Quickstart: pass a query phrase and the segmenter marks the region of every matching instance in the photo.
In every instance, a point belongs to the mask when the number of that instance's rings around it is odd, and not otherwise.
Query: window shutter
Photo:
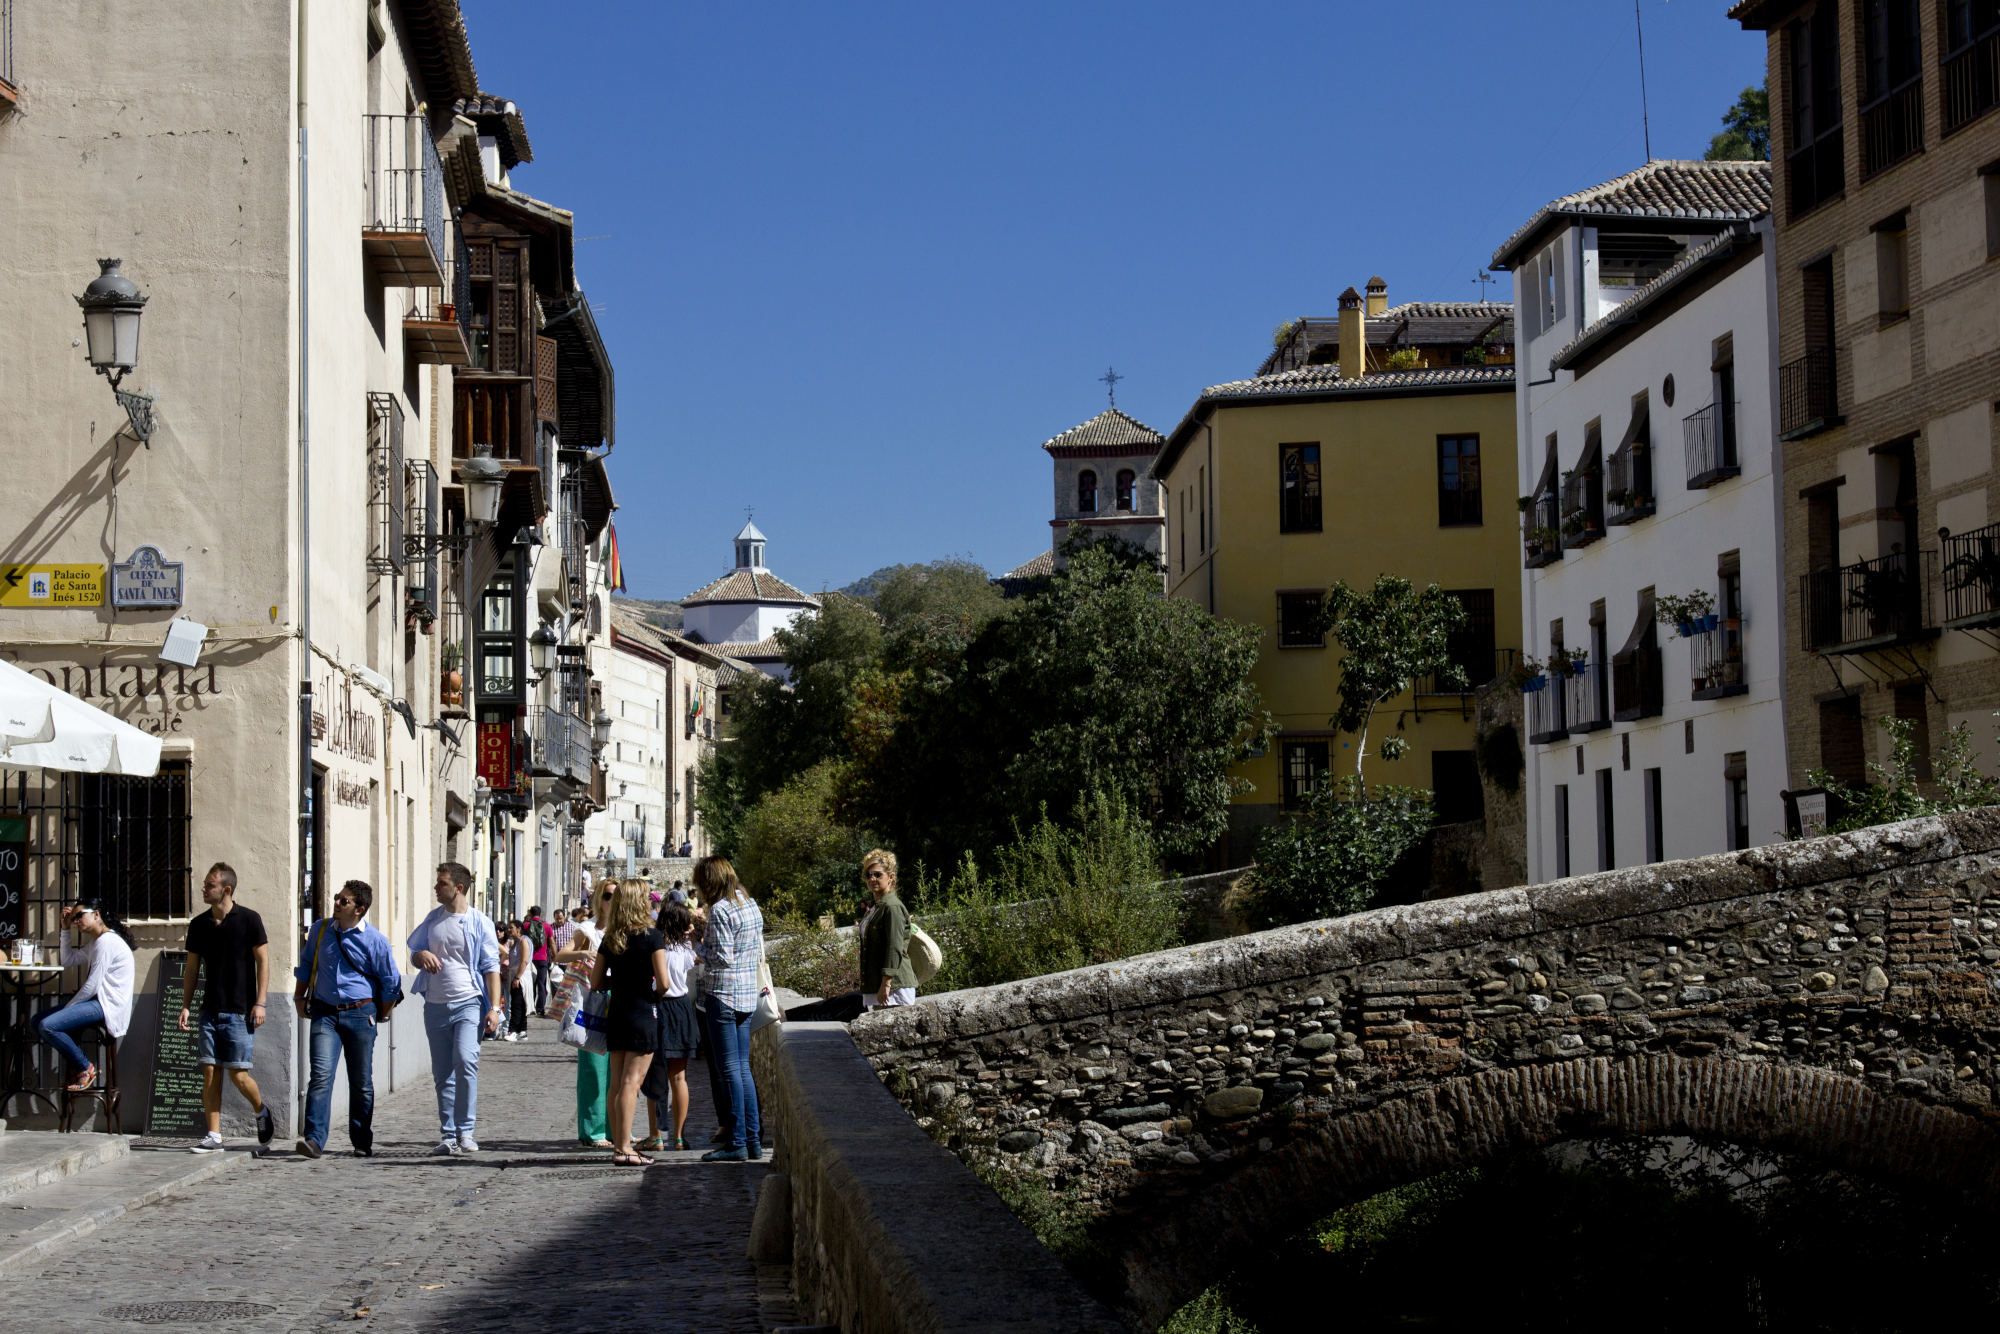
[[[524,374],[521,343],[522,308],[521,299],[521,252],[512,246],[495,247],[493,259],[492,371],[503,374]]]
[[[535,412],[538,421],[552,425],[557,424],[557,343],[555,339],[537,335],[535,339]]]

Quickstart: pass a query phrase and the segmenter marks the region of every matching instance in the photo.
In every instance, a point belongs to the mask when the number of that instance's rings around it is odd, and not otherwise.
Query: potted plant
[[[460,707],[463,703],[462,648],[456,640],[445,642],[441,651],[441,677],[440,688],[441,704],[447,707]]]
[[[1525,653],[1509,667],[1506,678],[1509,685],[1526,693],[1533,693],[1545,687],[1547,682],[1542,663]]]
[[[1691,638],[1701,629],[1704,618],[1714,607],[1713,595],[1701,590],[1696,590],[1684,595],[1665,594],[1655,598],[1655,611],[1659,618],[1673,624],[1679,638]]]
[[[1864,563],[1856,570],[1859,577],[1849,593],[1849,609],[1867,612],[1872,634],[1888,634],[1899,626],[1908,607],[1910,582],[1901,560]],[[1894,552],[1900,556],[1900,546]]]
[[[456,307],[454,302],[444,301],[438,305],[438,318],[441,322],[450,323],[456,321]]]
[[[1524,495],[1517,498],[1517,508],[1520,513],[1528,513],[1533,507],[1535,499],[1534,495]]]
[[[1982,589],[1987,610],[2000,609],[2000,542],[1987,538],[1979,540],[1977,551],[1967,551],[1953,558],[1944,568],[1948,590],[1955,593]],[[1949,536],[1948,530],[1942,530],[1945,536]]]
[[[1631,498],[1631,494],[1625,487],[1608,489],[1605,496],[1608,504],[1622,508],[1626,507],[1626,503]]]
[[[1561,536],[1555,528],[1544,525],[1531,529],[1530,538],[1545,547],[1552,547],[1558,544]]]

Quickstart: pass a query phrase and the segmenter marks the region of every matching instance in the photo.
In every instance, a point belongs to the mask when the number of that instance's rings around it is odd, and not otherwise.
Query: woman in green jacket
[[[860,965],[864,1010],[885,1006],[909,1006],[916,998],[916,977],[909,953],[910,917],[896,890],[897,861],[893,853],[877,848],[865,854],[861,863],[863,883],[875,901],[860,928]]]

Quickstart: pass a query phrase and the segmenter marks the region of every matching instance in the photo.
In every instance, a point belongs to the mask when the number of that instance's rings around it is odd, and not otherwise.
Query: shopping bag
[[[776,999],[774,982],[768,963],[760,960],[759,969],[760,992],[748,1029],[753,1034],[775,1022],[780,1022],[783,1016]]]
[[[589,994],[590,988],[587,976],[580,968],[570,967],[565,970],[550,1001],[549,1016],[559,1024],[565,1022],[572,1012],[580,1008],[582,999]]]
[[[561,1023],[558,1032],[558,1039],[566,1045],[585,1051],[602,1054],[607,1051],[605,1015],[609,1000],[608,994],[591,991],[587,984],[582,984],[583,999],[581,1004],[573,1005]]]

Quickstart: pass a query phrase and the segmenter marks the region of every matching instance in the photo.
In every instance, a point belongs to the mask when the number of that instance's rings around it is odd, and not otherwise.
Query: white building
[[[1775,312],[1769,166],[1759,162],[1655,162],[1620,178],[1557,200],[1536,213],[1495,253],[1493,267],[1514,271],[1521,379],[1517,405],[1524,550],[1523,644],[1546,668],[1525,698],[1529,880],[1754,846],[1781,837],[1786,778],[1780,461],[1775,448]],[[1679,624],[1688,608],[1713,618]]]
[[[780,629],[789,628],[800,616],[821,606],[819,600],[779,578],[765,565],[766,536],[748,521],[734,539],[735,565],[729,572],[683,599],[683,632],[690,641],[710,647],[718,655],[747,662],[780,681],[788,679],[789,671],[774,637]]]

